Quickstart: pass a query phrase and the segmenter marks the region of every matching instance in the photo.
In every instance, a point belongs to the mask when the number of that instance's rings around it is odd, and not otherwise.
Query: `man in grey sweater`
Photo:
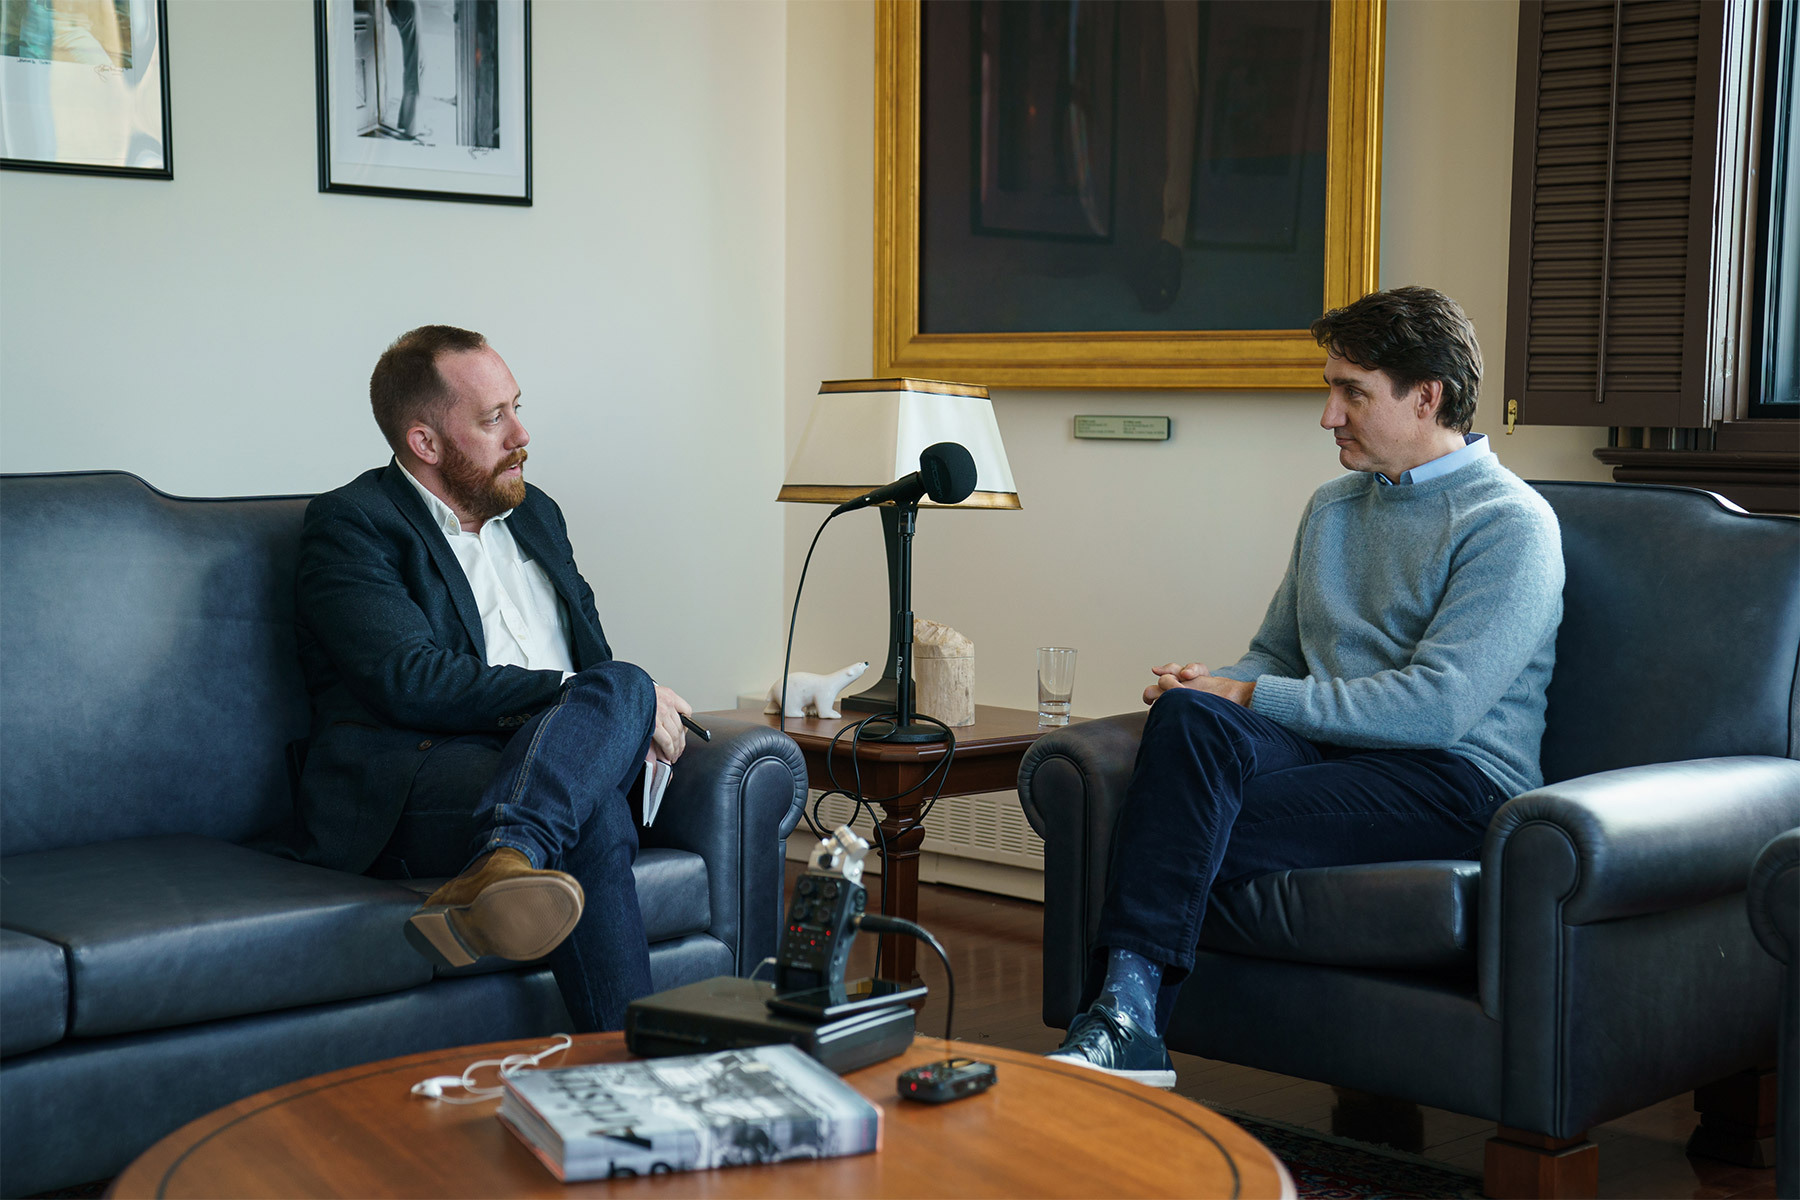
[[[1316,320],[1311,331],[1328,353],[1323,427],[1334,435],[1346,474],[1317,489],[1301,518],[1287,570],[1245,657],[1227,668],[1165,663],[1143,697],[1152,706],[1124,805],[1084,1010],[1053,1057],[1167,1088],[1176,1078],[1160,1033],[1191,968],[1209,893],[1216,884],[1282,869],[1429,858],[1476,857],[1489,819],[1504,800],[1542,784],[1539,754],[1564,578],[1559,532],[1550,506],[1495,459],[1484,436],[1469,434],[1483,365],[1472,325],[1455,302],[1429,288],[1409,287],[1371,295]]]

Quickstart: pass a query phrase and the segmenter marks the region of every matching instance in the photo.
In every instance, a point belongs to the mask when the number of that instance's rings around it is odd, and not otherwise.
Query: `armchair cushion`
[[[56,1043],[64,1036],[68,1006],[68,989],[64,954],[61,946],[12,930],[0,930],[0,1058]]]
[[[1474,861],[1419,861],[1280,871],[1215,888],[1199,940],[1203,948],[1250,956],[1316,964],[1372,968],[1473,969],[1480,868]]]
[[[132,1032],[396,991],[430,981],[432,968],[404,939],[405,918],[417,905],[416,895],[400,885],[297,863],[202,836],[175,834],[9,856],[0,888],[0,911],[7,927],[63,946],[69,965],[69,1034],[86,1037]]]

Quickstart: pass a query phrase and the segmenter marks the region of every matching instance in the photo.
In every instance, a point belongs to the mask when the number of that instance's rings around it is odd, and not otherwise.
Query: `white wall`
[[[1033,647],[1054,642],[1081,650],[1074,701],[1077,714],[1100,715],[1136,707],[1151,665],[1172,659],[1230,662],[1242,652],[1285,565],[1297,516],[1312,489],[1339,471],[1332,441],[1316,424],[1322,398],[1316,394],[1011,390],[995,394],[995,407],[1024,507],[1020,513],[926,513],[915,546],[915,610],[959,628],[976,642],[978,701],[1020,707],[1035,705]],[[1487,356],[1487,375],[1476,429],[1499,436],[1517,7],[1515,0],[1397,0],[1389,5],[1383,174],[1382,283],[1429,283],[1460,299],[1475,322]],[[788,452],[794,450],[819,379],[865,376],[871,366],[873,173],[872,114],[873,6],[798,0],[789,7],[786,398]],[[808,580],[795,647],[795,667],[819,671],[883,653],[885,580],[878,519],[867,512],[838,520],[825,535]],[[1605,440],[1601,429],[1524,429],[1494,439],[1502,461],[1527,478],[1607,478],[1590,451]],[[1177,432],[1170,443],[1075,442],[1069,428],[1075,413],[1167,414]],[[787,518],[787,586],[790,599],[806,546],[825,509],[795,505]]]
[[[317,193],[311,10],[305,0],[172,0],[170,24],[176,178],[172,183],[0,172],[0,470],[128,469],[177,494],[319,491],[385,459],[366,405],[366,375],[387,339],[427,319],[464,324],[487,332],[521,381],[534,440],[531,478],[562,502],[615,647],[708,707],[773,680],[801,556],[824,509],[771,501],[820,379],[867,375],[872,321],[873,7],[869,1],[540,3],[534,7],[535,195],[531,209],[326,195]],[[1011,390],[995,399],[1025,511],[925,515],[917,545],[915,607],[975,638],[982,703],[1033,704],[1033,646],[1056,641],[1082,650],[1075,709],[1093,716],[1134,706],[1149,665],[1171,657],[1226,661],[1241,652],[1278,577],[1304,497],[1338,469],[1312,394]],[[1514,0],[1394,0],[1389,9],[1383,204],[1383,283],[1430,282],[1463,300],[1486,345],[1490,368],[1477,429],[1499,434],[1516,13]],[[863,512],[833,524],[815,561],[796,645],[796,667],[822,670],[883,652],[885,583],[877,517]],[[1495,441],[1504,461],[1527,477],[1606,478],[1592,454],[1601,430],[1527,429]],[[1166,445],[1073,441],[1075,413],[1168,413],[1177,435]]]
[[[540,3],[534,6],[534,206],[526,208],[320,194],[317,190],[312,8],[309,0],[170,0],[173,182],[0,172],[0,470],[126,469],[177,495],[312,492],[336,486],[388,457],[367,409],[367,376],[383,346],[404,329],[435,320],[485,332],[519,379],[533,441],[529,478],[559,500],[614,648],[703,706],[720,706],[776,674],[782,525],[772,498],[782,475],[785,9],[778,3]]]

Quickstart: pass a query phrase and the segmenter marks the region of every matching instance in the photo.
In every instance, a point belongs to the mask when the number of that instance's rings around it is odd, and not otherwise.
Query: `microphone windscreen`
[[[920,455],[920,474],[926,493],[932,501],[941,504],[956,504],[967,498],[976,488],[977,470],[971,454],[963,445],[953,442],[940,442],[927,447]]]

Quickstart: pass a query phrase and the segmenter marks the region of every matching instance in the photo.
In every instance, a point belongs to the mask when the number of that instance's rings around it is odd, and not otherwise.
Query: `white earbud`
[[[436,1076],[415,1084],[410,1089],[412,1094],[432,1098],[442,1097],[444,1088],[448,1086],[461,1086],[463,1082],[462,1076]]]
[[[456,1104],[476,1103],[497,1097],[503,1093],[504,1086],[482,1087],[474,1083],[473,1076],[479,1068],[493,1066],[504,1076],[519,1070],[535,1066],[543,1059],[571,1047],[572,1039],[566,1034],[556,1034],[553,1044],[534,1055],[515,1054],[499,1059],[481,1060],[471,1064],[460,1076],[435,1076],[414,1084],[409,1091],[414,1095]],[[445,1088],[461,1088],[468,1094],[461,1097],[446,1095]]]

